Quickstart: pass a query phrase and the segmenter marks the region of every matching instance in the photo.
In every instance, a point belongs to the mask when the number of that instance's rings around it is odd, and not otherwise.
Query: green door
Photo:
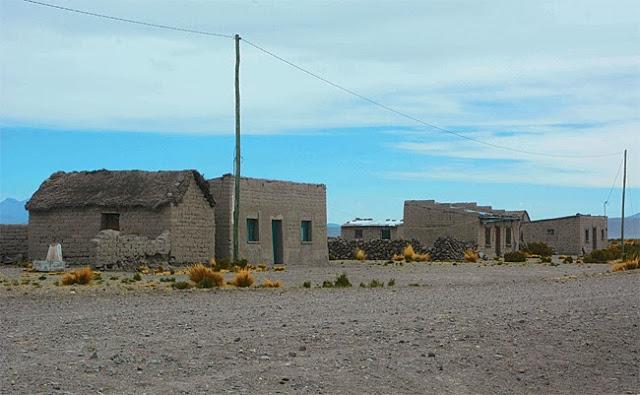
[[[273,260],[274,264],[283,264],[283,247],[282,242],[283,244],[282,231],[282,220],[272,220],[272,232],[273,254]]]

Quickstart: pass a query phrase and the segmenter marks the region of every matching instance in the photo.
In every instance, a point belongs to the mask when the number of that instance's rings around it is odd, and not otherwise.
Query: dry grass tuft
[[[415,253],[413,257],[413,260],[417,262],[426,262],[431,261],[431,255],[428,253],[423,254],[419,254]]]
[[[191,281],[198,283],[207,276],[207,275],[212,269],[208,268],[201,263],[197,263],[188,267],[186,271]]]
[[[267,278],[266,278],[263,280],[262,287],[267,288],[281,288],[283,284],[284,283],[280,280],[271,280]]]
[[[467,249],[464,253],[464,260],[467,262],[475,263],[478,262],[479,258],[479,256],[478,252],[472,249]]]
[[[94,273],[92,269],[88,267],[84,267],[86,268],[81,268],[64,274],[60,282],[64,285],[69,285],[76,284],[83,285],[90,284],[94,277]]]
[[[394,254],[391,259],[391,260],[396,262],[403,261],[404,259],[404,255],[400,254]]]
[[[201,288],[206,288],[219,287],[224,285],[224,278],[222,274],[216,272],[212,269],[207,267],[200,263],[187,267],[187,274],[192,281]]]
[[[216,262],[215,258],[210,258],[208,262],[209,263],[209,267],[212,268],[216,268]]]
[[[366,255],[365,251],[357,247],[354,253],[354,256],[356,260],[362,261],[366,259]]]
[[[255,281],[255,280],[252,274],[249,270],[241,270],[236,273],[232,284],[238,287],[250,287]]]
[[[411,244],[407,244],[403,250],[403,253],[402,253],[404,257],[407,262],[410,262],[414,260],[414,256],[416,255],[412,245]]]
[[[633,270],[640,268],[640,259],[636,258],[636,259],[626,261],[618,263],[613,264],[611,270],[614,272],[622,271]]]

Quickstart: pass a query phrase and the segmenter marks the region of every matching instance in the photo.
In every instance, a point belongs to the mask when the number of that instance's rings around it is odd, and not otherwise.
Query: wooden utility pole
[[[626,181],[627,159],[627,151],[625,148],[624,153],[624,163],[623,178],[622,201],[621,225],[621,250],[623,260],[624,258],[624,252],[625,248],[624,239],[625,241],[624,234],[625,210],[625,203]]]
[[[240,57],[240,37],[237,33],[234,37],[235,43],[235,52],[236,56],[235,69],[235,145],[234,199],[233,220],[233,261],[236,262],[239,260],[239,217],[240,195],[241,156],[240,143],[240,98],[239,79]]]

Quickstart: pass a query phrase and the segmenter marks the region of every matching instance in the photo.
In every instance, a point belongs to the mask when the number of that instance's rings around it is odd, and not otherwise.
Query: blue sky
[[[600,214],[622,157],[574,158],[629,150],[629,212],[640,209],[640,174],[635,170],[640,159],[640,5],[634,1],[605,2],[575,1],[407,1],[399,8],[396,2],[309,2],[95,1],[68,0],[58,4],[135,19],[225,33],[236,33],[332,80],[411,115],[493,144],[556,155],[552,157],[521,154],[480,145],[421,126],[340,92],[243,44],[242,83],[243,169],[247,176],[325,183],[328,187],[328,215],[331,222],[343,222],[356,216],[401,218],[403,200],[420,198],[447,201],[472,201],[507,209],[527,209],[534,218],[574,214],[578,212]],[[233,48],[230,40],[175,33],[94,19],[13,1],[0,1],[0,197],[27,198],[48,175],[57,170],[112,169],[170,169],[195,168],[212,177],[231,171],[233,147]],[[619,189],[614,190],[608,212],[619,212]]]

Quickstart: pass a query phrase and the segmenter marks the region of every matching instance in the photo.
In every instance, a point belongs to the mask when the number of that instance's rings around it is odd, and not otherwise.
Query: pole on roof
[[[240,145],[240,98],[239,79],[240,57],[240,37],[237,33],[234,37],[235,45],[235,53],[236,57],[235,62],[235,139],[234,192],[233,226],[233,261],[235,262],[239,260],[238,252],[239,246],[239,217],[240,195],[241,154]]]
[[[624,161],[623,182],[622,197],[621,230],[621,250],[623,260],[624,258],[624,252],[625,248],[624,239],[625,241],[624,234],[625,210],[625,194],[626,190],[627,156],[627,151],[625,148],[624,153]]]

